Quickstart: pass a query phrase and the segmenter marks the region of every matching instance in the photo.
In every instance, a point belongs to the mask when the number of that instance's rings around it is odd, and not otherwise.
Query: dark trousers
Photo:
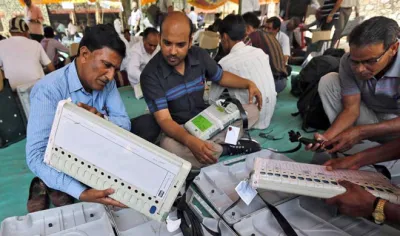
[[[133,119],[131,119],[131,132],[136,135],[152,143],[155,143],[161,131],[161,129],[157,122],[152,114],[146,114]]]

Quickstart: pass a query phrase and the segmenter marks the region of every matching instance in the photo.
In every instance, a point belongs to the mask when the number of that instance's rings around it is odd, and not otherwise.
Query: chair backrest
[[[215,32],[209,31],[205,31],[201,33],[200,32],[199,41],[198,39],[200,48],[207,49],[213,49],[218,48],[219,44],[219,34]]]
[[[79,44],[80,43],[72,43],[69,47],[69,53],[70,57],[75,56],[78,54]]]

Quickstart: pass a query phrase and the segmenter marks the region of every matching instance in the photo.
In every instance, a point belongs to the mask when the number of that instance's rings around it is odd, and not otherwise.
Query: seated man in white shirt
[[[246,45],[242,42],[246,33],[246,24],[242,16],[231,14],[224,18],[220,25],[219,30],[221,38],[221,42],[224,52],[228,54],[219,61],[219,63],[224,71],[227,71],[254,82],[261,92],[263,100],[259,120],[253,127],[257,129],[264,129],[268,127],[273,114],[276,103],[276,98],[277,94],[275,90],[275,85],[274,80],[269,62],[269,57],[261,49]],[[229,89],[213,83],[210,89],[210,93],[209,102],[212,103],[219,99],[220,96],[226,88],[229,92],[230,96],[238,99],[243,104],[249,104],[249,98],[247,90],[243,89]]]
[[[47,67],[47,70],[51,72],[55,70],[54,66],[44,50],[41,44],[36,41],[29,38],[29,27],[21,17],[16,17],[11,19],[9,29],[11,36],[10,38],[0,41],[0,68],[2,68],[5,76],[9,81],[11,87],[14,91],[19,85],[34,83],[45,75],[44,74],[43,67]]]
[[[129,81],[132,87],[139,84],[141,72],[153,56],[158,53],[160,49],[159,46],[159,32],[154,28],[146,28],[143,33],[143,39],[131,47],[128,52],[128,61],[126,67],[127,72]]]
[[[282,48],[283,53],[286,65],[291,54],[290,41],[288,36],[280,31],[281,24],[281,20],[277,17],[270,17],[266,22],[265,30],[270,33],[271,33],[275,36]]]

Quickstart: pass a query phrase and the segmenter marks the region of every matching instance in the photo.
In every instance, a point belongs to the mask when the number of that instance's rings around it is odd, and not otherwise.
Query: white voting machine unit
[[[254,163],[254,174],[252,175],[250,184],[255,188],[266,189],[291,193],[322,198],[330,198],[343,193],[347,190],[344,187],[338,184],[338,180],[346,180],[359,185],[374,195],[390,201],[396,204],[400,204],[400,189],[391,184],[388,179],[381,174],[376,172],[353,170],[343,170],[327,171],[325,166],[297,163],[275,160],[257,158]]]
[[[113,188],[115,192],[111,197],[155,220],[162,221],[166,218],[176,197],[184,182],[191,168],[191,164],[175,155],[168,152],[97,116],[66,100],[59,102],[45,155],[45,162],[56,169],[69,175],[92,188],[99,189]]]
[[[301,196],[278,205],[276,207],[288,221],[295,231],[298,236],[393,236],[400,235],[399,230],[387,224],[383,225],[378,225],[364,218],[356,218],[338,214],[337,206],[328,205],[322,200],[305,196]],[[285,234],[280,226],[268,208],[265,208],[248,216],[240,222],[236,223],[233,227],[239,235],[268,236],[284,236]]]
[[[105,207],[104,205],[95,203],[78,203],[74,204],[28,214],[24,216],[18,216],[6,218],[1,224],[0,231],[0,236],[133,236],[137,235],[154,236],[183,236],[179,228],[173,232],[169,232],[165,223],[152,220],[140,213],[132,209],[122,209]],[[172,212],[171,215],[176,215],[176,212]]]
[[[225,107],[213,104],[204,110],[199,114],[187,122],[186,122],[184,126],[188,132],[197,137],[203,140],[207,140],[209,139],[231,124],[235,121],[240,118],[240,112],[238,108],[232,103],[230,103]]]
[[[266,207],[266,206],[262,199],[266,200],[271,204],[275,205],[293,198],[295,195],[280,192],[260,190],[260,196],[255,197],[249,205],[240,200],[235,206],[234,203],[239,197],[235,189],[239,182],[249,178],[249,177],[254,165],[254,160],[258,157],[269,159],[290,160],[290,159],[281,154],[277,154],[267,150],[263,150],[258,152],[243,156],[202,168],[200,174],[195,178],[193,182],[215,210],[225,219],[228,224],[232,225],[246,217],[246,216]]]

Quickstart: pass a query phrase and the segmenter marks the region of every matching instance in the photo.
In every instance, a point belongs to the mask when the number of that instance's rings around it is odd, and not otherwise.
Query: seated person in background
[[[258,151],[260,146],[252,140],[239,140],[238,145],[216,144],[223,142],[224,136],[217,134],[219,141],[215,135],[211,141],[204,141],[190,134],[181,126],[186,122],[198,114],[207,107],[203,99],[205,83],[206,78],[222,86],[230,88],[248,89],[250,104],[255,96],[260,109],[262,105],[262,96],[256,85],[252,81],[244,79],[221,69],[205,50],[192,46],[191,20],[183,12],[171,12],[165,19],[161,27],[161,51],[151,59],[141,74],[141,85],[144,97],[150,111],[161,128],[163,132],[160,143],[161,147],[191,162],[193,166],[198,167],[203,165],[216,163],[221,155],[235,154]],[[253,126],[258,119],[259,113],[255,104],[243,105],[247,111],[249,120],[249,127]]]
[[[160,49],[159,46],[159,32],[154,28],[147,28],[143,33],[143,39],[139,42],[134,45],[128,52],[128,61],[126,67],[127,72],[129,81],[132,87],[140,82],[140,76],[143,70],[152,57],[158,53]]]
[[[246,23],[246,38],[244,39],[244,43],[251,46],[262,49],[270,58],[270,64],[272,72],[275,82],[275,88],[277,93],[279,93],[285,89],[287,81],[288,72],[285,61],[281,46],[278,41],[273,35],[258,29],[260,25],[260,21],[257,16],[253,13],[247,13],[242,16]]]
[[[327,200],[327,204],[333,204],[338,205],[341,213],[355,217],[373,217],[376,222],[381,224],[387,222],[400,223],[400,206],[376,197],[358,185],[347,181],[338,182],[348,190],[344,193]],[[362,167],[378,163],[398,160],[400,155],[400,148],[399,150],[400,139],[396,139],[381,146],[370,149],[356,154],[352,156],[339,158],[330,160],[324,164],[328,170],[345,169],[349,169],[356,170]],[[376,213],[380,213],[383,218],[377,218]]]
[[[246,30],[246,25],[243,19],[240,15],[229,15],[224,18],[219,28],[219,32],[221,37],[221,42],[223,49],[227,55],[220,60],[219,63],[224,71],[227,71],[253,81],[261,91],[263,99],[263,105],[260,112],[260,116],[258,122],[252,127],[258,129],[264,129],[268,127],[273,114],[276,103],[276,94],[274,80],[269,63],[269,57],[260,49],[245,45],[242,41],[244,39]],[[235,89],[229,88],[228,90],[230,96],[238,99],[243,104],[248,104],[249,100],[249,95],[247,91],[242,89]],[[215,102],[226,88],[214,83],[210,89],[210,104]]]
[[[59,56],[58,51],[64,52],[67,53],[69,52],[69,49],[65,47],[62,43],[55,39],[54,38],[54,31],[51,26],[50,28],[49,26],[44,28],[44,39],[42,39],[41,44],[46,52],[46,53],[56,68],[61,68],[65,64],[59,60]]]
[[[35,180],[30,189],[30,195],[27,206],[29,212],[46,209],[49,205],[49,196],[52,202],[56,207],[73,203],[71,196],[82,201],[103,203],[107,205],[124,206],[107,196],[113,193],[112,189],[99,190],[91,189],[69,176],[57,171],[43,162],[45,152],[58,102],[68,98],[81,107],[125,129],[130,131],[130,122],[113,78],[115,73],[118,69],[125,54],[125,46],[112,26],[106,25],[97,25],[87,29],[79,47],[78,55],[72,63],[46,76],[35,85],[31,92],[31,108],[28,122],[26,152],[28,166],[34,174],[40,178],[43,182]],[[46,191],[52,188],[48,197]]]
[[[291,50],[289,38],[285,33],[280,32],[281,20],[277,17],[270,17],[266,22],[265,28],[267,32],[272,33],[276,38],[281,46],[286,64],[288,63],[288,60],[291,54]]]
[[[9,80],[11,88],[15,90],[17,86],[35,82],[44,76],[43,67],[47,67],[48,72],[55,70],[54,66],[41,45],[41,44],[36,41],[29,39],[29,28],[23,19],[19,17],[15,17],[10,20],[10,26],[9,28],[11,36],[10,38],[0,41],[0,66],[3,70],[6,78]]]
[[[399,93],[400,69],[400,55],[398,51],[399,44],[398,37],[400,29],[396,21],[385,17],[374,17],[365,21],[354,29],[349,36],[350,53],[345,54],[342,58],[339,70],[339,74],[335,73],[328,74],[320,79],[318,90],[324,109],[332,125],[322,134],[315,134],[316,139],[325,141],[324,146],[335,145],[328,153],[333,153],[349,149],[362,140],[367,139],[385,143],[399,136],[400,132],[400,99]],[[308,149],[317,150],[322,145],[308,145]]]

